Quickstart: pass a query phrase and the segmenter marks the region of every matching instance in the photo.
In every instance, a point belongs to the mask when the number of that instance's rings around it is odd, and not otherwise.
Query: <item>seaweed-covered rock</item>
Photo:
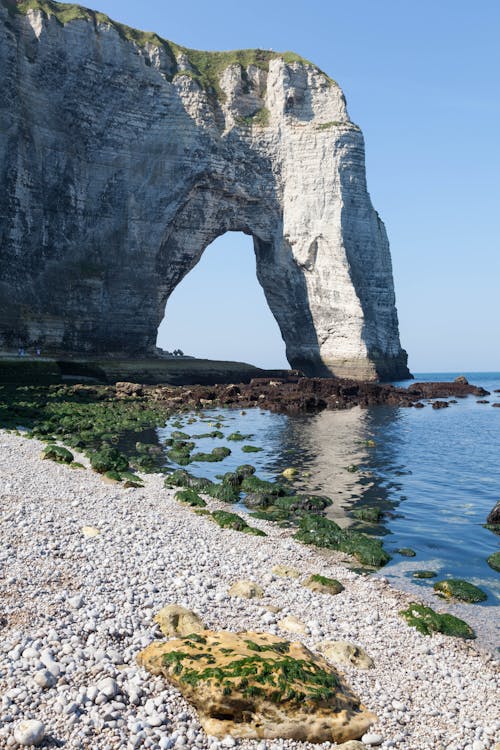
[[[344,589],[344,587],[338,580],[329,578],[318,574],[313,574],[302,584],[313,591],[326,594],[335,595],[341,593]]]
[[[161,675],[180,689],[183,694],[198,710],[200,722],[207,734],[219,737],[229,736],[251,739],[268,739],[283,738],[314,742],[341,742],[361,737],[377,718],[363,706],[342,677],[326,660],[310,651],[305,646],[269,634],[249,632],[240,633],[203,631],[187,637],[165,642],[154,642],[139,654],[138,662],[154,675]]]
[[[412,577],[418,579],[429,579],[437,577],[437,573],[433,571],[427,570],[417,570],[412,572]]]
[[[487,560],[488,565],[494,570],[500,572],[500,552],[495,552],[488,557]]]
[[[354,666],[360,669],[370,669],[374,667],[374,661],[363,648],[347,641],[324,641],[316,645],[317,650],[324,655],[326,659],[340,665],[350,666]]]
[[[487,594],[480,588],[462,579],[447,579],[435,583],[433,589],[440,595],[448,599],[452,598],[461,601],[469,603],[475,603],[487,600]]]
[[[231,451],[229,448],[221,446],[213,449],[210,453],[200,452],[196,453],[192,455],[192,461],[201,462],[219,462],[223,460],[229,455],[230,455]]]
[[[249,492],[272,497],[281,497],[291,493],[279,483],[263,480],[253,475],[251,475],[243,478],[241,485],[242,490],[245,492]]]
[[[228,591],[228,595],[232,597],[237,597],[249,599],[258,598],[262,598],[264,594],[264,590],[259,585],[252,581],[246,580],[239,580],[232,584]]]
[[[206,503],[197,493],[194,489],[190,488],[187,488],[179,490],[175,493],[175,499],[180,502],[189,505],[193,507],[205,507]]]
[[[403,616],[409,625],[415,628],[424,635],[430,635],[434,632],[465,639],[474,639],[476,636],[474,630],[464,621],[448,613],[440,614],[436,612],[431,608],[413,601],[406,610],[400,611],[400,615]]]
[[[67,449],[61,446],[54,444],[52,444],[45,447],[42,452],[42,458],[52,460],[58,463],[70,464],[74,461],[74,457],[72,453]]]
[[[227,436],[227,439],[231,441],[243,441],[249,439],[250,439],[254,436],[251,434],[242,434],[238,431],[237,431]]]
[[[288,514],[307,513],[320,513],[329,506],[332,505],[331,499],[327,497],[307,494],[288,496],[274,498],[272,504],[278,508],[287,511]]]
[[[212,513],[212,517],[218,525],[223,528],[227,528],[258,536],[267,536],[264,532],[259,529],[249,526],[243,518],[236,514],[221,510],[217,510]]]
[[[238,488],[231,485],[223,483],[219,484],[212,483],[210,486],[202,490],[206,494],[215,499],[218,499],[224,502],[233,503],[238,501],[240,493]]]
[[[184,469],[178,469],[167,475],[164,481],[165,488],[185,487],[204,492],[206,490],[214,484],[211,480],[201,477],[196,477],[192,475]]]
[[[235,473],[239,476],[241,480],[252,475],[256,473],[256,468],[249,464],[244,464],[236,467]]]
[[[416,556],[416,552],[411,548],[403,547],[405,548],[399,548],[395,551],[399,554],[406,557],[414,557]]]
[[[164,607],[155,615],[153,619],[159,626],[163,634],[168,637],[175,637],[184,636],[202,631],[206,628],[201,619],[195,612],[188,609],[177,604],[169,604]]]
[[[286,480],[290,481],[294,479],[297,475],[298,473],[298,469],[293,467],[286,467],[281,473],[281,474]]]
[[[251,453],[260,452],[264,449],[261,447],[259,447],[251,445],[244,445],[241,450],[246,453]]]
[[[293,537],[303,543],[341,551],[354,556],[364,565],[370,565],[376,567],[384,565],[390,560],[390,556],[386,553],[379,540],[360,533],[341,529],[335,522],[320,516],[312,515],[306,515],[300,520],[299,529]]]
[[[105,446],[90,455],[90,463],[92,468],[99,473],[105,473],[111,471],[117,471],[115,472],[126,471],[129,467],[129,463],[126,456],[115,448]]]
[[[383,514],[379,508],[373,507],[365,507],[361,508],[357,508],[352,511],[352,515],[356,518],[360,520],[364,521],[368,523],[378,523]]]

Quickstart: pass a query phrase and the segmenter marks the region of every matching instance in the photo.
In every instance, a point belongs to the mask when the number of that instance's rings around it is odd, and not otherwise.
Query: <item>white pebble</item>
[[[15,727],[14,734],[14,738],[17,743],[22,746],[39,746],[45,737],[45,728],[44,724],[36,720],[23,720]]]

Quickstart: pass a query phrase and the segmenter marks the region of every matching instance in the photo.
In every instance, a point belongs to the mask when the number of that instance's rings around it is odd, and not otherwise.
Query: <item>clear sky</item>
[[[374,205],[385,222],[391,244],[402,343],[413,371],[500,370],[500,0],[359,0],[351,3],[344,0],[254,0],[242,4],[233,0],[190,0],[184,3],[167,3],[162,0],[94,0],[91,6],[124,23],[151,31],[189,47],[205,49],[265,48],[292,50],[309,59],[338,81],[346,94],[350,118],[362,127],[366,143],[368,185]],[[180,347],[187,353],[230,359],[243,359],[268,367],[285,366],[284,345],[254,275],[255,263],[250,237],[228,234],[208,248],[199,264],[172,294],[158,341],[167,349]]]

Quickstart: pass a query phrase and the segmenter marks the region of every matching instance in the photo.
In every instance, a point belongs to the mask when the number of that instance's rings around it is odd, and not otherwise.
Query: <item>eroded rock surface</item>
[[[235,737],[272,739],[280,737],[314,742],[343,741],[360,738],[377,717],[365,708],[333,667],[299,643],[290,642],[270,634],[219,632],[206,630],[193,637],[153,643],[139,654],[138,662],[155,675],[162,675],[175,684],[199,712],[200,721],[207,734],[222,737],[229,734]]]
[[[307,374],[395,379],[407,376],[406,354],[400,347],[389,247],[384,225],[373,208],[366,187],[363,133],[349,118],[342,89],[314,65],[293,54],[256,50],[222,53],[199,52],[117,24],[103,15],[80,7],[24,0],[0,0],[0,172],[3,188],[0,194],[0,345],[7,348],[40,345],[44,351],[84,352],[134,356],[154,355],[157,331],[168,297],[214,239],[228,231],[243,231],[253,237],[258,278],[284,338],[289,362]]]

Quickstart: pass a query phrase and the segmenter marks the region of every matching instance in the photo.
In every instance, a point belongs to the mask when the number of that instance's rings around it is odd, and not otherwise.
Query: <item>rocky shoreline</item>
[[[195,611],[212,630],[259,631],[291,638],[282,621],[295,618],[303,624],[292,636],[314,651],[324,640],[345,640],[363,648],[375,663],[372,669],[361,670],[353,665],[340,667],[348,683],[378,720],[368,731],[372,746],[418,750],[493,750],[499,740],[498,664],[478,643],[436,634],[427,638],[408,626],[399,613],[412,598],[390,587],[383,576],[364,578],[346,567],[345,554],[317,550],[291,540],[291,531],[261,520],[252,523],[268,536],[258,537],[222,528],[174,500],[175,491],[163,488],[163,475],[143,474],[143,489],[108,483],[96,473],[39,460],[42,443],[2,431],[0,435],[2,546],[0,677],[0,747],[17,747],[14,730],[24,718],[44,723],[43,747],[65,746],[69,750],[100,748],[215,748],[233,747],[266,749],[330,747],[287,740],[257,741],[207,738],[195,713],[173,687],[136,665],[137,654],[161,635],[153,617],[162,607],[173,602]],[[333,597],[301,585],[305,578],[318,574],[339,580],[344,589]],[[240,579],[255,581],[263,590],[262,598],[229,597],[230,586]],[[279,565],[295,568],[301,575],[294,579],[272,572]],[[210,510],[228,508],[224,503],[206,497]],[[88,459],[77,454],[78,460],[88,467]],[[254,383],[252,395],[263,386]]]
[[[450,402],[436,399],[457,399],[472,395],[483,399],[490,394],[486,389],[469,384],[463,376],[452,382],[435,382],[413,383],[406,389],[387,384],[336,378],[308,378],[292,374],[285,378],[254,378],[247,384],[238,384],[206,386],[150,386],[117,382],[115,387],[118,397],[142,396],[164,403],[166,407],[195,409],[214,407],[250,408],[255,406],[275,412],[290,413],[308,413],[321,411],[325,409],[344,409],[356,406],[366,407],[381,405],[422,408],[427,400],[433,400],[433,408],[446,408]]]

